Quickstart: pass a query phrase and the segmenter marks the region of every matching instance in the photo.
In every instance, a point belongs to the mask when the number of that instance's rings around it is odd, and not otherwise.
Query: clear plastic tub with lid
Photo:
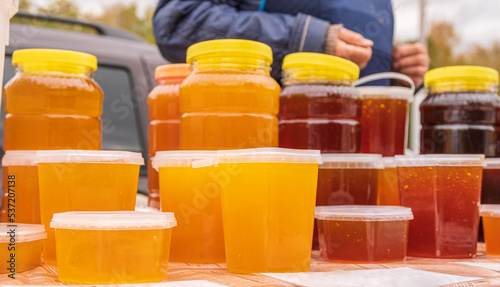
[[[280,99],[280,148],[317,149],[324,153],[354,153],[361,152],[361,95],[352,85],[359,76],[359,68],[355,63],[329,54],[305,53],[293,53],[286,56],[283,62],[283,88]]]
[[[2,159],[2,188],[3,190],[2,207],[0,218],[1,223],[2,222],[40,224],[40,208],[37,164],[35,159],[36,155],[36,151],[7,151]],[[9,205],[16,207],[9,210]]]
[[[51,228],[55,229],[58,273],[59,281],[83,284],[106,284],[113,283],[117,284],[155,282],[162,280],[166,276],[168,265],[172,227],[176,226],[176,221],[173,213],[133,211],[129,212],[69,212],[55,214],[50,224]]]
[[[476,256],[479,216],[479,208],[483,167],[485,163],[484,155],[420,155],[416,156],[396,156],[399,189],[401,205],[412,208],[415,219],[410,223],[408,247],[408,254],[412,256],[446,258],[470,258]]]
[[[153,160],[153,167],[159,171],[161,207],[162,211],[173,212],[177,215],[178,226],[172,231],[172,248],[169,260],[176,262],[195,263],[222,263],[226,261],[225,253],[220,192],[220,186],[226,184],[230,174],[214,165],[216,155],[216,151],[165,151],[157,152]]]
[[[189,47],[187,51],[187,63],[191,65],[193,72],[183,83],[180,88],[181,102],[181,150],[209,150],[266,147],[278,147],[278,118],[280,86],[270,75],[270,66],[273,60],[271,48],[265,44],[248,40],[224,39],[200,42]]]
[[[182,82],[191,72],[188,64],[168,64],[160,66],[155,69],[155,78],[158,85],[148,94],[149,118],[150,119],[149,128],[148,153],[150,158],[148,162],[148,184],[149,196],[148,205],[158,209],[160,208],[158,171],[153,168],[151,164],[151,159],[157,151],[180,150],[180,123],[181,119],[179,93],[180,86]]]
[[[261,148],[237,150],[218,151],[216,160],[220,169],[228,172],[227,183],[221,186],[222,211],[227,267],[229,272],[242,273],[271,272],[309,272],[310,265],[316,191],[317,186],[318,166],[321,162],[320,152],[316,150],[298,150],[274,148]]]
[[[38,171],[40,202],[41,222],[46,226],[48,237],[44,246],[44,259],[46,263],[56,264],[56,260],[54,230],[49,227],[53,214],[70,211],[131,211],[135,209],[140,165],[145,163],[140,153],[117,151],[55,150],[53,151],[37,151],[36,158],[38,165]]]
[[[322,259],[330,261],[351,262],[390,262],[405,260],[408,236],[408,222],[414,218],[410,208],[395,206],[371,206],[345,205],[343,206],[317,206],[315,216],[318,223],[318,233],[320,248],[320,255]]]
[[[17,273],[29,270],[41,265],[42,242],[47,236],[43,225],[33,224],[15,224],[15,228],[12,224],[0,223],[0,273]]]

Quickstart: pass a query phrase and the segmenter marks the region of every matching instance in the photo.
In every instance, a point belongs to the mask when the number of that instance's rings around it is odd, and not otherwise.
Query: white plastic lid
[[[485,164],[484,169],[500,169],[500,158],[486,158],[486,166]]]
[[[500,204],[482,204],[480,207],[480,214],[481,216],[492,217],[500,217]]]
[[[384,167],[385,168],[396,168],[396,162],[395,157],[383,157],[382,160]]]
[[[17,150],[13,151],[6,151],[4,156],[2,159],[2,166],[36,166],[37,164],[35,160],[36,154],[37,151],[30,150],[24,151],[18,150],[20,151]]]
[[[430,155],[419,155],[395,156],[397,166],[484,166],[486,163],[484,155],[477,154],[473,155],[443,154],[434,154]]]
[[[100,211],[98,212],[67,212],[54,214],[50,226],[51,228],[62,229],[95,230],[137,230],[160,229],[164,229],[171,228],[177,225],[173,212],[153,212],[131,211]]]
[[[156,154],[152,159],[152,165],[155,170],[159,171],[160,167],[195,167],[209,166],[214,165],[217,153],[216,151],[163,151],[161,152],[157,152]]]
[[[382,159],[382,155],[378,154],[356,154],[322,154],[323,164],[319,167],[321,168],[349,169],[383,169],[384,167]]]
[[[414,98],[411,88],[403,87],[396,87],[374,86],[370,86],[366,87],[357,87],[358,91],[363,95],[363,99],[386,99],[405,100],[409,102],[412,102]]]
[[[217,151],[217,163],[240,163],[263,162],[272,162],[301,163],[315,163],[322,164],[322,157],[319,150],[306,150],[296,149],[274,148],[256,148],[254,149],[224,150]]]
[[[10,242],[11,236],[13,233],[15,236],[15,242],[27,242],[45,239],[47,236],[44,225],[36,224],[9,223],[0,223],[0,243]]]
[[[339,205],[335,206],[317,206],[315,212],[315,218],[322,220],[349,221],[396,221],[409,220],[413,219],[413,215],[411,208],[398,206],[385,206],[363,205]]]
[[[113,151],[91,150],[45,150],[36,152],[36,163],[109,163],[128,164],[143,165],[144,161],[141,153],[122,151]]]

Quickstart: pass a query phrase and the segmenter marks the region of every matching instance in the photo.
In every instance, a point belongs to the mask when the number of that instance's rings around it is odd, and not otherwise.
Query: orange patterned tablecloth
[[[403,262],[383,264],[350,264],[326,262],[321,260],[317,252],[313,252],[312,257],[311,272],[364,270],[371,269],[386,269],[408,267],[419,270],[436,272],[453,275],[476,277],[480,277],[484,279],[471,282],[457,284],[449,286],[500,286],[500,272],[488,269],[460,264],[456,262],[481,263],[495,263],[500,264],[500,257],[487,257],[484,253],[484,244],[480,243],[478,247],[479,251],[479,256],[475,259],[460,260],[458,259],[435,259],[415,258],[411,257]],[[164,282],[192,280],[205,280],[224,285],[231,286],[301,286],[259,274],[252,275],[232,274],[227,272],[224,264],[213,264],[209,265],[193,264],[169,263],[168,275]],[[0,285],[68,285],[57,281],[57,271],[56,267],[48,265],[44,265],[32,270],[17,274],[15,279],[8,278],[6,274],[0,276]]]

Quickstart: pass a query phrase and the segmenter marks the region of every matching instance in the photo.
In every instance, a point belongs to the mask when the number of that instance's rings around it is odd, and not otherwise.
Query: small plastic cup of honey
[[[409,223],[408,255],[421,257],[442,258],[471,258],[476,257],[479,220],[479,208],[484,161],[484,155],[435,154],[433,155],[396,156],[397,172],[401,206],[411,207],[415,219]]]
[[[70,211],[133,211],[135,207],[140,166],[145,163],[140,153],[117,151],[71,150],[49,150],[47,151],[37,151],[36,156],[38,167],[41,223],[45,225],[48,235],[44,247],[43,256],[45,263],[56,264],[56,259],[54,230],[49,227],[53,214]]]
[[[83,284],[115,284],[156,282],[165,278],[167,271],[172,227],[176,226],[176,221],[173,213],[156,212],[121,211],[117,212],[69,212],[54,214],[50,226],[55,229],[58,273],[59,281]]]
[[[41,265],[42,261],[41,259],[42,245],[43,240],[47,237],[44,226],[37,224],[20,224],[0,223],[0,273],[5,273],[16,274],[24,271],[29,270]]]
[[[299,150],[276,148],[257,148],[255,149],[229,150],[218,151],[216,160],[220,171],[226,173],[226,182],[220,186],[221,190],[222,214],[227,266],[228,272],[239,273],[282,272],[306,272],[310,270],[311,250],[318,171],[318,165],[322,162],[319,150]]]
[[[2,222],[37,224],[41,224],[40,215],[39,190],[38,183],[38,171],[35,159],[36,151],[26,151],[16,150],[14,151],[7,151],[2,159],[3,174],[2,179],[3,194],[2,201],[2,208],[0,218],[1,223]]]
[[[491,255],[500,255],[500,204],[483,204],[480,208],[480,213],[482,217],[483,224],[484,236],[486,248],[486,254]]]
[[[318,225],[318,233],[321,258],[328,261],[351,262],[392,262],[404,260],[406,256],[409,220],[414,219],[410,208],[395,206],[377,206],[345,205],[343,206],[322,206],[316,207],[316,217]]]

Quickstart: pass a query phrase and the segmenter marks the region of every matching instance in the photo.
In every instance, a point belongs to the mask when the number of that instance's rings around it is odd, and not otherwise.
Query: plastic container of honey
[[[209,150],[266,147],[278,147],[278,118],[280,86],[270,75],[270,66],[273,60],[271,48],[265,44],[247,40],[224,39],[200,42],[189,47],[187,51],[187,63],[191,65],[193,72],[182,84],[180,89],[182,118],[181,119],[181,150]]]
[[[180,111],[179,94],[180,84],[191,72],[188,64],[170,64],[160,66],[155,69],[155,78],[158,85],[148,94],[149,117],[150,121],[149,128],[149,145],[148,152],[149,156],[148,167],[148,184],[149,196],[148,205],[157,209],[160,209],[159,184],[158,171],[153,168],[151,162],[157,151],[180,150],[180,123],[181,115]]]
[[[156,282],[165,278],[167,271],[172,227],[176,226],[176,221],[173,213],[131,211],[133,212],[68,212],[55,214],[50,224],[51,228],[55,229],[58,273],[59,281],[83,284],[118,284]]]
[[[38,171],[35,159],[36,151],[6,151],[2,161],[2,187],[3,191],[2,204],[2,210],[0,216],[0,222],[41,224],[40,215],[39,188],[38,183]]]
[[[484,236],[486,248],[486,254],[491,255],[500,255],[500,243],[499,239],[500,233],[500,204],[481,204],[480,211],[482,218],[484,232]]]
[[[400,205],[400,201],[398,183],[396,163],[394,157],[383,157],[382,160],[384,168],[380,170],[378,184],[378,196],[377,205],[389,205],[398,206]]]
[[[94,73],[97,68],[97,58],[92,55],[74,51],[43,49],[15,50],[12,56],[12,62],[16,69],[16,74],[4,87],[5,108],[4,135],[3,150],[50,150],[63,149],[96,150],[101,149],[101,121],[103,93],[100,87],[93,79]]]
[[[221,185],[222,212],[227,265],[228,272],[239,273],[280,272],[307,272],[310,268],[311,251],[318,170],[318,166],[321,162],[320,152],[316,150],[298,150],[275,148],[261,148],[255,149],[217,151],[217,161],[219,169],[227,171],[227,184]]]
[[[352,85],[359,76],[359,67],[354,63],[338,57],[324,54],[305,53],[293,53],[286,56],[283,61],[283,88],[280,99],[280,148],[317,149],[324,153],[354,153],[361,152],[361,95]]]
[[[16,14],[18,10],[18,0],[0,0],[0,60],[0,83],[3,83],[4,64],[5,58],[5,46],[9,44],[9,24],[10,18]],[[2,92],[0,90],[0,97]]]
[[[43,258],[46,263],[56,264],[56,259],[54,230],[49,227],[53,214],[70,211],[133,211],[135,207],[139,173],[139,166],[145,163],[140,153],[116,151],[56,150],[54,151],[37,151],[36,158],[38,165],[38,171],[40,202],[41,221],[46,227],[48,237],[44,244]]]
[[[214,166],[216,151],[165,151],[157,153],[153,160],[153,167],[159,170],[160,181],[161,209],[165,212],[174,212],[177,217],[178,226],[172,231],[172,244],[170,260],[175,262],[196,263],[222,263],[226,261],[225,253],[220,192],[220,186],[228,183],[230,174],[226,171]]]
[[[450,66],[431,70],[426,73],[424,80],[428,95],[420,106],[421,122],[422,126],[420,150],[422,154],[484,154],[488,157],[500,157],[500,104],[500,98],[497,93],[498,91],[499,73],[494,69],[476,66]]]
[[[323,206],[317,207],[315,216],[318,223],[318,233],[320,248],[320,255],[322,259],[330,261],[350,262],[355,263],[388,262],[401,261],[405,259],[408,239],[408,225],[413,216],[410,208],[395,206],[371,206],[345,205],[343,206]]]
[[[413,81],[409,77],[402,74],[391,72],[368,75],[355,83],[359,85],[382,79],[397,79],[407,82],[412,87],[395,87],[369,86],[357,87],[357,89],[362,95],[363,100],[362,105],[361,127],[362,149],[362,153],[370,153],[381,154],[385,156],[403,155],[406,147],[408,130],[408,109],[409,103],[413,101],[413,95],[415,90]]]
[[[377,201],[379,174],[383,167],[382,156],[377,154],[322,154],[323,164],[319,166],[318,185],[317,191],[316,206],[345,205],[376,205]],[[317,232],[314,232],[313,249],[318,249],[318,243]]]
[[[419,155],[417,156],[396,156],[399,189],[401,205],[411,208],[414,215],[414,220],[410,222],[408,246],[408,255],[423,257],[450,258],[471,258],[476,256],[479,219],[479,210],[483,165],[485,164],[484,155]]]
[[[12,273],[16,274],[24,271],[29,270],[41,265],[42,242],[47,236],[43,225],[33,224],[26,224],[0,223],[0,273]]]

